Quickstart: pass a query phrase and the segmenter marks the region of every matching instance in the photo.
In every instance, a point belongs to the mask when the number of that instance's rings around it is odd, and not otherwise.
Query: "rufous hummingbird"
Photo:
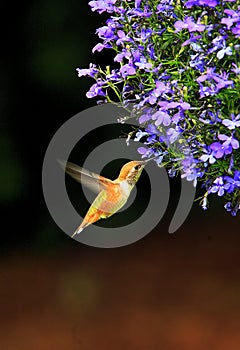
[[[88,210],[82,222],[71,237],[73,237],[81,232],[85,228],[91,224],[103,218],[108,218],[121,209],[127,201],[131,192],[138,180],[147,162],[155,158],[151,158],[143,161],[131,161],[125,164],[121,169],[119,175],[116,180],[111,180],[100,175],[96,174],[70,162],[59,161],[61,165],[70,176],[90,189],[98,194]]]

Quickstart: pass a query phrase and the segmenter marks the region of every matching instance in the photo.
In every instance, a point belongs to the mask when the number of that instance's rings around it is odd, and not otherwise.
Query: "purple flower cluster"
[[[214,193],[225,198],[227,202],[225,208],[235,216],[240,206],[240,47],[239,39],[240,33],[240,4],[232,0],[192,0],[184,1],[162,0],[106,0],[89,2],[91,9],[100,13],[106,12],[110,15],[103,27],[96,29],[100,42],[93,48],[93,52],[100,52],[104,49],[110,49],[115,52],[114,63],[115,69],[102,68],[90,63],[89,68],[77,69],[79,77],[88,76],[96,81],[87,93],[87,97],[101,97],[105,102],[120,101],[127,109],[131,107],[138,120],[140,129],[136,130],[135,140],[143,142],[145,146],[139,148],[139,153],[144,157],[155,155],[157,164],[165,165],[168,169],[170,177],[180,173],[182,177],[194,183],[201,182],[206,191],[202,202],[203,209],[207,209],[207,195]],[[109,93],[110,89],[115,95],[115,100]]]

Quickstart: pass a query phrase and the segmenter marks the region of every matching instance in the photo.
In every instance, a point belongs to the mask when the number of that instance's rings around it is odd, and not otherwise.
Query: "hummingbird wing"
[[[58,160],[58,161],[63,169],[74,179],[78,182],[89,188],[91,190],[96,193],[98,193],[104,189],[107,189],[107,186],[113,184],[113,181],[93,172],[87,170],[73,163],[60,160]]]

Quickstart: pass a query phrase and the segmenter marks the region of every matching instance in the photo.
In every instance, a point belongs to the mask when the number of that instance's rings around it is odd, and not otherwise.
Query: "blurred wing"
[[[78,182],[89,188],[91,190],[96,193],[98,193],[104,189],[106,189],[108,184],[111,184],[112,182],[111,180],[104,177],[93,172],[87,170],[70,162],[62,161],[63,160],[58,160],[61,166],[65,171],[68,174],[74,179]]]

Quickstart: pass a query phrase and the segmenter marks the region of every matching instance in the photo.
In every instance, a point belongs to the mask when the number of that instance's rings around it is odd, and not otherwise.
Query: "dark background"
[[[56,226],[46,208],[42,193],[41,176],[43,158],[49,142],[56,131],[63,123],[77,113],[95,104],[94,100],[89,100],[84,96],[93,81],[86,78],[78,79],[75,67],[88,67],[89,61],[104,64],[110,63],[110,55],[98,54],[92,55],[91,50],[98,40],[94,30],[104,24],[104,17],[91,12],[85,0],[60,1],[45,0],[11,4],[5,8],[1,5],[2,20],[1,63],[1,118],[0,139],[1,151],[0,174],[1,231],[0,280],[0,348],[8,350],[28,350],[123,349],[201,350],[210,349],[234,350],[240,348],[240,248],[240,232],[239,217],[233,218],[222,209],[222,202],[212,200],[210,209],[204,213],[196,203],[183,226],[173,235],[168,234],[167,230],[176,205],[179,181],[171,182],[172,188],[171,203],[164,218],[152,233],[133,245],[115,249],[99,249],[85,246],[71,239]]]

